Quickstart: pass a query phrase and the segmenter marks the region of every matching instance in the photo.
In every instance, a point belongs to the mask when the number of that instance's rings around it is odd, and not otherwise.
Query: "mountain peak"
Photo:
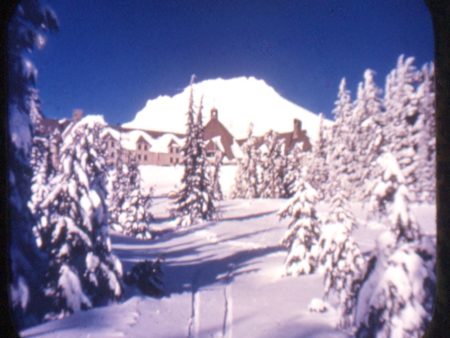
[[[252,76],[248,77],[243,76],[229,79],[219,78],[206,80],[194,84],[194,105],[197,110],[201,98],[203,95],[203,114],[205,123],[209,120],[211,108],[216,108],[218,112],[218,118],[236,139],[246,138],[250,122],[254,126],[254,135],[261,135],[271,129],[280,132],[287,132],[292,131],[294,118],[302,121],[303,128],[307,130],[308,135],[313,141],[317,138],[319,123],[319,116],[283,98],[269,85],[263,80]],[[143,109],[137,113],[134,120],[123,125],[125,127],[182,133],[186,133],[186,115],[189,99],[190,88],[188,85],[182,92],[171,97],[163,95],[148,101]]]

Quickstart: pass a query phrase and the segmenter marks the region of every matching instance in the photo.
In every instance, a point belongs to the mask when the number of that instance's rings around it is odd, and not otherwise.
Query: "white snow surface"
[[[317,139],[319,127],[319,116],[283,98],[269,85],[263,80],[252,77],[240,77],[229,79],[222,78],[207,80],[194,84],[194,107],[196,111],[203,95],[203,121],[209,121],[210,115],[210,110],[214,107],[218,109],[218,118],[236,139],[246,138],[250,122],[254,125],[254,135],[262,135],[271,129],[280,132],[289,132],[293,130],[293,118],[302,120],[302,128],[307,130],[307,134],[313,141]],[[137,113],[133,121],[123,124],[124,127],[182,133],[186,133],[186,114],[188,106],[190,91],[189,85],[181,92],[172,97],[166,96],[160,96],[147,102],[145,107]]]
[[[219,203],[220,219],[175,231],[168,210],[172,205],[166,194],[175,186],[182,174],[182,167],[140,166],[145,180],[155,188],[155,195],[151,211],[155,218],[152,228],[160,233],[151,240],[141,240],[127,237],[111,231],[113,252],[122,261],[125,272],[139,260],[161,258],[166,295],[160,299],[143,296],[134,289],[126,289],[122,303],[78,312],[64,319],[45,323],[22,331],[22,337],[169,337],[253,337],[257,338],[282,337],[350,337],[335,328],[338,320],[336,310],[333,306],[320,301],[323,297],[323,276],[318,273],[296,277],[284,275],[283,264],[287,253],[279,244],[288,226],[289,219],[280,220],[277,213],[287,201],[280,199],[226,200]],[[361,226],[352,234],[363,252],[376,249],[376,240],[387,226],[371,227],[364,226],[367,213],[360,204],[352,204],[351,209]],[[413,205],[412,211],[426,234],[435,235],[435,207],[430,205]],[[225,182],[233,182],[232,166],[224,166],[223,188],[227,188]],[[317,209],[320,217],[328,212],[328,207],[320,202]],[[310,312],[310,310],[322,310],[324,305],[329,309],[325,312]]]

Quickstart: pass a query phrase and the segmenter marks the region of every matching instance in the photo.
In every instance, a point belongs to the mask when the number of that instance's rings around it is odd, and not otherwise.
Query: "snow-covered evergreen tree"
[[[260,192],[260,196],[266,198],[276,198],[285,197],[286,193],[284,187],[284,178],[286,170],[286,164],[284,156],[284,150],[282,142],[280,141],[277,133],[271,130],[264,136],[263,140],[266,150],[259,159],[261,171],[260,178],[260,188],[258,189]]]
[[[348,193],[344,190],[338,190],[331,199],[330,204],[330,211],[326,218],[326,223],[337,224],[344,224],[345,228],[350,232],[356,229],[357,225],[356,220],[348,205],[349,201]]]
[[[323,229],[321,237],[319,241],[320,252],[320,268],[324,273],[324,291],[325,297],[329,297],[334,296],[338,302],[338,312],[340,316],[340,321],[339,326],[343,328],[350,328],[354,320],[355,302],[355,297],[361,284],[365,265],[365,261],[360,249],[351,235],[351,231],[347,227],[349,221],[341,223],[330,223],[323,225]]]
[[[416,337],[423,333],[425,328],[431,317],[435,281],[434,272],[434,244],[426,237],[421,234],[420,229],[409,209],[410,195],[401,169],[394,155],[388,152],[379,157],[378,164],[383,169],[382,175],[375,185],[373,191],[373,197],[378,208],[388,214],[390,231],[383,233],[377,241],[377,250],[370,259],[366,267],[362,281],[355,279],[355,283],[360,286],[351,301],[356,302],[355,326],[357,337]]]
[[[7,35],[8,39],[7,49],[8,71],[8,134],[7,138],[8,148],[8,181],[9,185],[8,212],[10,223],[10,256],[11,260],[10,291],[10,299],[16,324],[20,327],[36,324],[41,318],[45,305],[42,292],[43,276],[47,262],[46,256],[40,253],[35,243],[32,228],[34,221],[27,206],[31,193],[31,177],[32,173],[30,162],[32,139],[36,123],[41,117],[38,94],[36,87],[37,71],[29,58],[30,53],[36,49],[41,49],[45,43],[45,33],[57,30],[57,21],[54,12],[47,7],[41,6],[39,2],[34,0],[24,0],[19,3],[9,22]]]
[[[289,227],[282,240],[282,245],[286,247],[288,251],[288,255],[285,261],[286,274],[291,275],[297,275],[313,273],[316,270],[320,253],[318,243],[320,235],[319,222],[316,211],[315,206],[318,199],[318,192],[308,183],[300,179],[297,186],[297,193],[292,197],[284,208],[278,213],[281,218],[291,217],[291,221]]]
[[[351,126],[357,128],[352,131],[354,134],[354,142],[355,153],[353,157],[354,161],[353,165],[355,168],[355,176],[351,178],[351,183],[355,192],[355,198],[360,200],[365,198],[366,189],[365,184],[372,179],[373,168],[376,160],[379,155],[383,139],[380,119],[383,108],[381,94],[381,89],[375,84],[374,77],[375,74],[373,70],[367,69],[364,73],[364,80],[358,85],[357,97],[354,103]]]
[[[399,58],[395,69],[391,71],[386,80],[386,88],[384,101],[386,110],[387,120],[385,128],[385,133],[387,141],[387,151],[393,154],[397,160],[403,174],[406,184],[416,198],[418,193],[417,188],[418,151],[420,138],[418,129],[419,125],[417,122],[419,117],[418,104],[415,88],[417,83],[418,75],[417,68],[413,65],[414,57],[405,58],[402,54]]]
[[[405,183],[405,179],[396,158],[391,153],[387,153],[379,158],[378,163],[383,170],[382,175],[375,184],[373,190],[373,202],[382,213],[389,215],[390,224],[390,228],[396,237],[398,242],[404,241],[409,242],[420,239],[421,235],[419,226],[416,221],[409,208],[409,203],[411,200],[411,195]]]
[[[242,159],[238,159],[238,164],[232,196],[234,198],[256,198],[260,196],[259,187],[260,186],[258,174],[258,160],[260,157],[260,153],[256,145],[256,139],[253,135],[253,126],[250,124],[248,131],[247,139],[241,146],[243,155]]]
[[[344,190],[340,190],[332,200],[329,214],[322,226],[321,236],[319,241],[320,253],[320,268],[324,273],[324,292],[326,297],[334,296],[338,302],[338,310],[341,319],[339,326],[343,328],[347,328],[351,326],[354,318],[355,296],[361,283],[365,263],[364,258],[358,246],[351,235],[356,226],[356,221],[354,216],[347,206]]]
[[[436,139],[435,134],[436,130],[435,123],[435,94],[434,71],[434,63],[423,65],[421,72],[421,80],[416,92],[416,98],[418,102],[418,113],[419,115],[417,123],[418,135],[418,154],[416,175],[418,180],[417,185],[417,197],[419,201],[425,201],[431,203],[435,201],[436,173]]]
[[[109,221],[112,228],[126,235],[135,237],[141,239],[148,239],[152,238],[150,228],[150,224],[153,220],[153,216],[150,210],[152,203],[152,189],[145,191],[142,186],[142,182],[137,162],[133,156],[129,156],[125,164],[122,148],[117,151],[118,155],[114,166],[109,172],[109,181],[108,201]]]
[[[107,221],[105,178],[105,164],[101,155],[104,151],[100,137],[100,131],[106,125],[101,117],[89,116],[71,125],[65,135],[60,152],[61,161],[56,173],[49,181],[49,191],[43,199],[35,204],[33,209],[37,222],[34,229],[38,246],[50,257],[50,264],[47,271],[45,294],[51,299],[52,305],[46,317],[50,319],[63,317],[75,311],[97,305],[103,305],[119,297],[122,291],[121,282],[122,269],[120,261],[112,254]]]
[[[214,203],[214,198],[207,173],[207,166],[203,131],[202,112],[202,101],[197,115],[197,121],[194,121],[194,108],[193,87],[194,75],[191,80],[191,90],[187,115],[187,130],[185,143],[182,149],[184,169],[180,190],[174,195],[174,202],[175,206],[171,213],[177,218],[176,222],[178,226],[188,226],[203,220],[209,220],[214,217],[216,210]]]
[[[327,161],[327,131],[324,125],[323,120],[323,116],[321,113],[320,117],[319,132],[319,136],[317,140],[313,146],[313,151],[307,155],[307,179],[318,193],[323,198],[327,190],[328,180],[328,174],[329,176]]]
[[[350,196],[351,191],[349,183],[356,176],[355,159],[356,151],[355,138],[355,134],[352,128],[352,105],[350,93],[346,87],[346,81],[344,77],[340,83],[337,99],[333,111],[335,117],[335,121],[331,129],[331,135],[327,153],[327,161],[329,173],[328,196],[333,196],[340,191],[344,192]]]
[[[283,190],[285,195],[284,197],[290,198],[295,195],[295,190],[297,182],[304,173],[305,169],[306,158],[306,154],[303,150],[303,145],[300,143],[296,143],[284,157],[284,163],[285,173],[283,179]]]
[[[396,245],[396,239],[392,233],[388,232],[381,235],[377,242],[377,251],[370,259],[365,272],[364,281],[357,295],[356,301],[355,326],[355,337],[420,337],[424,332],[431,318],[434,297],[435,281],[434,267],[435,263],[434,254],[435,243],[429,238],[424,238],[418,241]]]
[[[149,224],[153,221],[153,216],[150,211],[152,201],[151,190],[144,191],[137,162],[134,157],[130,157],[127,163],[120,163],[120,167],[117,167],[111,193],[112,194],[113,216],[111,226],[116,230],[126,235],[135,237],[139,239],[151,239],[152,237]]]
[[[209,164],[209,168],[208,175],[210,177],[211,181],[211,185],[212,193],[214,197],[214,200],[218,200],[219,201],[223,199],[223,195],[221,186],[220,181],[220,171],[222,163],[223,157],[223,153],[219,151],[215,154],[214,160],[213,162]]]

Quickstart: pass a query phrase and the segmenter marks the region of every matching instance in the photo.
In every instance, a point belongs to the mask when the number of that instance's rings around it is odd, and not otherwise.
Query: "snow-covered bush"
[[[160,297],[164,294],[164,290],[162,280],[163,274],[161,268],[161,264],[159,260],[157,260],[154,262],[146,260],[141,262],[134,264],[130,271],[127,272],[124,276],[124,282],[129,285],[136,285],[142,293],[151,296],[156,297]]]
[[[170,211],[176,219],[177,226],[189,226],[200,221],[212,219],[215,215],[216,209],[214,202],[214,197],[207,172],[207,168],[203,129],[202,114],[202,101],[197,115],[197,121],[194,121],[193,76],[191,82],[191,91],[187,116],[187,131],[185,143],[182,149],[184,168],[184,172],[181,183],[181,188],[173,195],[175,207]]]
[[[311,312],[316,312],[323,313],[327,311],[328,311],[329,305],[321,299],[319,298],[313,298],[310,302],[308,306],[308,310]]]
[[[377,251],[372,257],[365,273],[364,283],[358,293],[357,297],[355,323],[357,337],[420,337],[431,319],[434,295],[435,283],[434,267],[435,263],[434,252],[435,242],[428,237],[414,242],[396,245],[396,238],[388,231],[380,237],[377,243]]]
[[[282,245],[288,249],[288,255],[285,261],[286,274],[291,275],[296,275],[313,273],[316,269],[318,264],[319,252],[318,240],[320,235],[319,222],[315,207],[318,197],[317,191],[308,183],[300,179],[297,188],[297,193],[292,197],[284,208],[278,213],[281,218],[291,217],[291,221],[289,227],[282,240]]]
[[[8,134],[6,138],[8,154],[8,163],[7,173],[9,189],[8,203],[9,229],[9,251],[11,264],[10,283],[10,302],[16,325],[20,328],[37,323],[41,318],[45,309],[42,290],[45,268],[48,262],[46,257],[37,248],[32,231],[34,221],[27,206],[31,193],[31,176],[32,172],[30,162],[32,139],[36,129],[38,121],[42,119],[40,108],[38,93],[35,87],[37,78],[37,70],[29,57],[32,52],[43,47],[45,43],[45,34],[57,30],[58,26],[56,16],[52,10],[43,6],[36,0],[24,0],[17,4],[16,9],[8,22],[7,39],[7,74],[2,74],[8,79]]]
[[[105,178],[105,165],[101,155],[103,151],[100,139],[100,131],[105,125],[102,117],[88,116],[78,122],[73,123],[65,133],[60,152],[61,160],[55,174],[48,182],[48,192],[41,201],[35,201],[33,209],[37,222],[34,231],[38,247],[49,256],[50,262],[47,272],[45,293],[52,303],[46,317],[50,319],[62,317],[77,310],[107,303],[120,297],[122,291],[121,282],[122,269],[120,261],[112,254],[107,221]]]

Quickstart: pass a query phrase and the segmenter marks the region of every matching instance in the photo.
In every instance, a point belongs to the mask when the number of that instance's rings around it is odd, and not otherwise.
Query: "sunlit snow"
[[[313,141],[317,138],[319,126],[319,116],[283,98],[269,85],[265,81],[251,77],[240,77],[231,79],[223,79],[205,80],[194,85],[194,100],[197,106],[203,94],[203,121],[209,121],[210,115],[210,110],[214,107],[218,109],[218,118],[236,139],[246,138],[250,122],[254,125],[254,135],[261,135],[272,129],[278,132],[291,132],[293,128],[293,119],[300,119],[302,123],[302,128],[307,130],[308,135]],[[144,108],[138,112],[133,121],[123,124],[124,127],[181,133],[186,133],[186,120],[185,116],[191,88],[187,87],[182,92],[172,97],[164,96],[149,100]]]

